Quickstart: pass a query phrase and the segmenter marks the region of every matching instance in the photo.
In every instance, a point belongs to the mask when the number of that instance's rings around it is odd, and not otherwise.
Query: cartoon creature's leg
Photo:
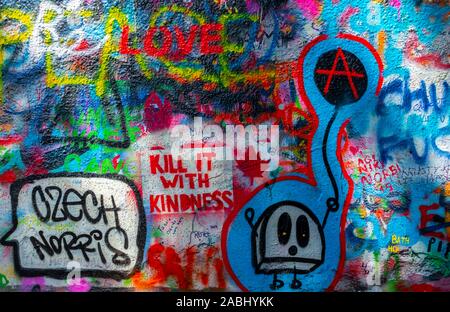
[[[276,290],[282,288],[284,286],[284,282],[282,280],[278,279],[277,280],[277,275],[275,272],[272,284],[271,283],[270,287],[272,290]]]
[[[294,289],[300,289],[302,285],[301,281],[297,279],[296,275],[296,271],[294,271],[294,276],[291,284],[290,285],[291,288]]]

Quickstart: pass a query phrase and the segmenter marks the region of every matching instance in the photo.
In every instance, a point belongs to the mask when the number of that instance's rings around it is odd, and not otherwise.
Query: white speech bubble
[[[110,174],[104,175],[73,173],[62,173],[29,177],[13,183],[10,190],[13,215],[13,227],[0,241],[4,245],[14,246],[14,259],[16,271],[22,276],[49,276],[62,279],[66,278],[68,273],[67,264],[76,260],[80,265],[81,276],[86,276],[122,279],[129,277],[138,269],[142,259],[146,233],[145,215],[140,195],[135,185],[123,176]]]

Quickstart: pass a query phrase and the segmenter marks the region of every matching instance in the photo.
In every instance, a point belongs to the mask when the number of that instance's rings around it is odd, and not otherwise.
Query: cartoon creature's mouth
[[[291,256],[293,256],[297,254],[297,247],[295,246],[291,246],[288,251]]]

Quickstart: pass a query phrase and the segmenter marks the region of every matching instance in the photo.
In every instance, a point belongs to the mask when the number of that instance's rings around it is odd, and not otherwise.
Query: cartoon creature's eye
[[[297,241],[300,247],[304,248],[308,245],[309,239],[310,234],[309,223],[307,219],[304,215],[301,215],[297,220],[296,224],[297,234]]]
[[[292,226],[292,222],[290,217],[288,213],[287,214],[286,212],[281,214],[278,221],[278,239],[280,243],[280,244],[285,245],[288,243],[290,236]]]

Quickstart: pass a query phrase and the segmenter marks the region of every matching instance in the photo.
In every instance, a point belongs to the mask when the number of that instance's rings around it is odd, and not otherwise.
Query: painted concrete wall
[[[112,1],[90,0],[37,1],[21,0],[0,3],[0,288],[4,291],[90,291],[113,289],[152,290],[347,291],[450,291],[450,246],[449,3],[445,1],[398,0],[308,0]]]

